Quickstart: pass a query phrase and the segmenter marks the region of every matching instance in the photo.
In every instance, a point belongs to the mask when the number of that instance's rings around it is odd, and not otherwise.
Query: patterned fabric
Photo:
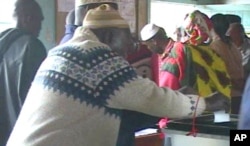
[[[186,15],[184,23],[184,27],[189,36],[189,40],[188,40],[190,44],[194,45],[198,46],[197,45],[205,43],[210,37],[210,31],[212,27],[212,23],[208,16],[207,15],[203,13],[198,10],[196,10]]]
[[[244,82],[245,84],[244,75],[244,70],[242,64],[242,57],[239,50],[234,46],[234,45],[223,42],[220,38],[216,37],[214,37],[212,42],[210,44],[211,49],[215,51],[222,59],[225,63],[227,69],[232,83],[232,89],[231,96],[234,97],[241,96],[244,88]]]
[[[171,51],[175,44],[175,40],[174,42],[171,38],[165,48],[164,53],[159,56],[158,55],[157,66],[156,64],[156,62],[154,65],[155,67],[153,67],[155,75],[157,72],[158,76],[157,76],[158,78],[157,83],[158,83],[160,87],[172,87],[170,88],[176,90],[180,88],[179,82],[171,82],[172,79],[168,77],[171,76],[168,72],[162,71],[162,68],[165,68],[165,64],[166,66],[164,59],[165,61],[168,57]],[[171,61],[174,62],[174,60],[169,60],[171,63]],[[157,70],[156,71],[156,66],[157,68]],[[151,60],[154,61],[156,60]],[[177,67],[176,65],[175,67]],[[175,72],[174,70],[173,72]]]
[[[220,57],[207,46],[202,46],[196,47],[191,45],[187,47],[193,48],[189,50],[191,50],[192,58],[196,75],[196,86],[201,96],[207,95],[212,93],[216,91],[220,92],[228,97],[230,97],[231,91],[231,84],[229,74],[227,73],[227,69],[225,64]]]
[[[57,90],[60,92],[66,92],[66,94],[80,100],[81,102],[85,102],[94,106],[100,107],[105,105],[107,100],[111,94],[126,82],[136,77],[136,73],[122,57],[118,56],[113,52],[104,46],[94,46],[91,42],[87,42],[87,46],[92,46],[94,48],[86,49],[77,48],[71,49],[74,47],[69,46],[62,48],[58,47],[50,51],[48,59],[45,60],[40,69],[34,81],[34,84],[41,84],[42,81],[45,87],[51,88],[56,91]],[[112,84],[113,80],[117,80],[116,84]],[[49,67],[48,64],[52,64]]]
[[[195,88],[201,96],[205,96],[210,94],[214,92],[214,91],[218,91],[225,95],[229,98],[231,91],[231,84],[228,73],[227,73],[225,65],[219,56],[215,53],[207,46],[196,46],[180,43],[176,43],[169,56],[169,57],[164,60],[161,69],[164,72],[168,72],[169,77],[166,79],[165,84],[172,88],[179,88],[183,86],[190,86]],[[176,82],[179,83],[179,87],[175,87],[177,86],[172,84]]]

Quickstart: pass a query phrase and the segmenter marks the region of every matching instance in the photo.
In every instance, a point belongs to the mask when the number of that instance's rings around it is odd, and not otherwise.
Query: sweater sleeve
[[[177,91],[172,90],[168,88],[160,88],[153,82],[148,79],[138,77],[125,85],[119,88],[114,94],[107,102],[109,107],[114,108],[131,110],[140,112],[148,114],[155,116],[163,117],[176,118],[191,117],[195,110],[196,102],[199,102],[197,107],[196,114],[199,115],[205,110],[205,102],[203,98],[198,99],[198,96],[194,95],[185,95]]]

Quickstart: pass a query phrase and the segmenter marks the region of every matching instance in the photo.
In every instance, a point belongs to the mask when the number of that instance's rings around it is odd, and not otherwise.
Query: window
[[[0,8],[0,32],[1,32],[6,29],[14,26],[15,24],[15,22],[13,18],[13,12],[15,0],[8,0],[8,3],[1,3]]]
[[[201,5],[187,4],[181,3],[167,2],[164,0],[158,1],[160,0],[156,1],[151,1],[150,6],[150,22],[154,23],[164,28],[168,36],[172,37],[174,40],[176,37],[174,33],[177,27],[181,25],[186,14],[194,10],[199,10],[204,13],[208,15],[208,17],[210,17],[214,14],[218,13],[227,14],[234,14],[239,15],[242,19],[242,23],[244,26],[246,32],[250,37],[250,12],[249,8],[250,4],[241,4],[235,5],[231,4],[217,5]]]
[[[176,38],[175,34],[174,33],[177,27],[181,25],[183,21],[186,14],[196,9],[195,5],[179,3],[175,3],[159,1],[153,1],[151,2],[150,11],[150,22],[160,26],[164,28],[168,36],[169,36],[174,39]]]

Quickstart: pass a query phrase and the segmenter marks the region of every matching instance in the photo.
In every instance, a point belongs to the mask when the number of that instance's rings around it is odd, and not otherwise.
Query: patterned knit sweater
[[[111,146],[120,145],[116,143],[119,131],[121,120],[120,115],[122,109],[136,111],[156,116],[173,118],[188,117],[192,116],[197,99],[194,95],[187,96],[167,88],[158,88],[154,82],[137,75],[135,71],[126,60],[115,53],[107,46],[99,42],[92,32],[81,29],[82,35],[73,41],[51,49],[48,56],[43,63],[37,73],[22,109],[20,115],[9,139],[7,146]],[[201,114],[205,108],[204,98],[200,98],[196,114]]]

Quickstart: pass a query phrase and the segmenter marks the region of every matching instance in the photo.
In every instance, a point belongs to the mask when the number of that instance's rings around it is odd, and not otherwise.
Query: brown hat
[[[106,3],[104,2],[111,3],[117,3],[117,0],[75,0],[75,7],[76,7],[88,4],[95,3]]]
[[[94,9],[90,9],[87,13],[83,21],[83,22],[82,26],[86,28],[92,28],[90,29],[101,28],[113,27],[120,28],[129,28],[129,26],[125,19],[121,17],[120,13],[116,10],[111,7],[110,5],[106,4],[102,4],[102,5]]]

